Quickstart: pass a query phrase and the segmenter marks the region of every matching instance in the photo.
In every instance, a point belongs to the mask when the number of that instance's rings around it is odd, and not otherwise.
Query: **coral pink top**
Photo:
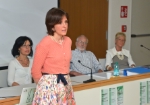
[[[69,72],[70,63],[71,57],[71,46],[72,42],[70,38],[66,36],[64,36],[64,40],[62,45],[59,44],[53,40],[52,40],[50,36],[48,35],[49,36],[45,36],[36,47],[36,49],[33,62],[32,71],[31,71],[33,78],[38,79],[40,79],[42,75],[42,73],[57,74],[68,74]]]

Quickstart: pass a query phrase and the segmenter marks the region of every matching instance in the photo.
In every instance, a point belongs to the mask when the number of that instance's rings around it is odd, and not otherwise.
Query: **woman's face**
[[[67,16],[63,16],[61,21],[59,22],[61,23],[56,24],[53,29],[54,33],[54,35],[58,35],[63,36],[67,34],[68,26],[68,21],[66,17]]]
[[[31,50],[31,46],[29,41],[27,41],[29,40],[25,41],[23,45],[19,48],[20,54],[21,55],[29,56],[28,55],[30,54]]]
[[[117,47],[121,47],[122,48],[124,46],[125,42],[125,37],[120,35],[121,36],[117,36],[119,37],[115,40],[115,43]]]

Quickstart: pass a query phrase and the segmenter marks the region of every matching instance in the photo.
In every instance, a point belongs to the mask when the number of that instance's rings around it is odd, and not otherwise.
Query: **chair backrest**
[[[105,66],[106,60],[105,58],[99,58],[99,61],[102,67],[102,70],[105,70]]]
[[[0,70],[0,88],[4,87],[8,87],[7,76],[8,78],[8,69],[4,70]]]

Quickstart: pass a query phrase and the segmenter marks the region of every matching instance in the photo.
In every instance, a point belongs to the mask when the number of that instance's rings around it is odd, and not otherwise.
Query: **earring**
[[[53,28],[52,29],[55,33],[55,29]]]

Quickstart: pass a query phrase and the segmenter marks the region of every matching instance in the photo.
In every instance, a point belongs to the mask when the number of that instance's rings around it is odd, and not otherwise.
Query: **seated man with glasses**
[[[70,75],[79,76],[77,75],[90,74],[91,72],[91,68],[93,73],[102,72],[101,66],[94,54],[90,51],[86,51],[86,48],[88,43],[88,39],[83,35],[82,35],[78,37],[76,41],[76,49],[72,51],[72,58],[70,64]]]

